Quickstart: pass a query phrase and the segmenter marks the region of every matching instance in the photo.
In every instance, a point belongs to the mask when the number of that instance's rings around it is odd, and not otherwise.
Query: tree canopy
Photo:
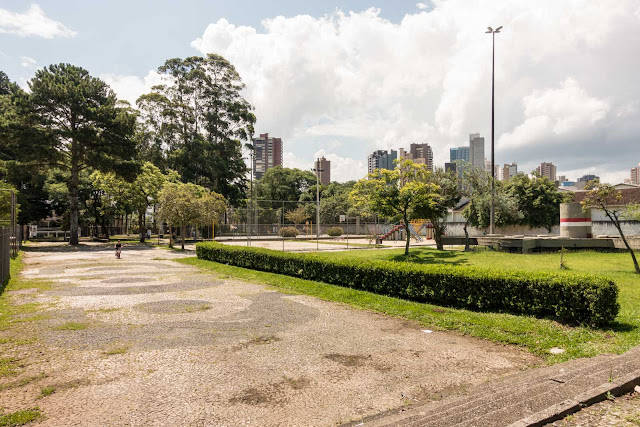
[[[12,127],[18,129],[9,144],[19,144],[20,150],[13,149],[17,160],[37,167],[45,165],[69,172],[68,179],[71,244],[78,244],[78,190],[80,173],[89,168],[106,171],[114,171],[124,176],[133,177],[136,171],[136,147],[132,140],[135,123],[135,117],[124,109],[116,106],[116,96],[106,83],[89,75],[83,68],[67,64],[59,64],[40,69],[29,83],[30,93],[17,93],[14,103],[19,110]]]
[[[627,212],[624,211],[629,209],[621,205],[622,193],[612,185],[600,182],[596,179],[587,183],[585,187],[588,191],[585,198],[581,202],[584,211],[594,208],[602,210],[617,229],[623,242],[629,251],[633,262],[636,273],[640,274],[640,268],[633,249],[628,242],[623,232],[620,220]]]
[[[377,214],[381,217],[394,222],[402,221],[405,226],[409,226],[409,221],[414,218],[422,218],[425,212],[438,203],[438,192],[440,188],[435,184],[426,180],[429,173],[426,165],[417,164],[409,160],[400,161],[394,170],[378,169],[356,183],[350,195],[351,200],[355,206]],[[409,255],[410,234],[407,229],[406,236],[405,255]]]
[[[209,223],[219,219],[224,212],[225,206],[225,202],[224,197],[201,186],[189,183],[176,183],[168,182],[159,194],[159,215],[163,220],[181,227],[182,249],[184,249],[184,245],[186,229],[186,225],[198,223]]]
[[[242,143],[251,141],[255,119],[253,108],[240,94],[244,86],[240,76],[231,63],[219,55],[210,54],[205,57],[174,58],[167,60],[158,70],[163,79],[163,84],[154,86],[151,93],[141,96],[137,102],[141,115],[143,151],[161,167],[165,166],[175,170],[180,174],[183,181],[201,185],[219,193],[236,205],[245,197],[247,168],[242,157]]]

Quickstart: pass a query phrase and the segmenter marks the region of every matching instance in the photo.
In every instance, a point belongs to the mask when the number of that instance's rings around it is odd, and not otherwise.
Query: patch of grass
[[[85,310],[85,312],[90,313],[109,313],[122,310],[120,309],[122,308],[100,308],[102,309],[97,309]]]
[[[640,344],[640,277],[634,273],[627,253],[573,252],[565,251],[564,258],[572,267],[573,272],[596,273],[614,280],[620,288],[619,300],[621,308],[617,321],[605,328],[571,327],[551,320],[503,313],[479,312],[461,309],[439,307],[434,305],[417,303],[314,281],[309,281],[281,275],[236,267],[190,257],[174,261],[213,271],[221,276],[227,276],[272,286],[288,292],[308,295],[414,321],[430,329],[458,331],[463,334],[522,347],[552,363],[580,357],[591,357],[606,352],[621,353]],[[552,271],[563,274],[558,268],[559,254],[540,254],[520,255],[487,251],[466,253],[461,251],[438,251],[428,248],[413,248],[409,259],[405,258],[402,249],[368,251],[364,250],[324,253],[317,253],[321,257],[347,257],[421,263],[445,263],[486,268],[494,267],[530,271]],[[556,347],[566,350],[561,354],[550,354],[549,349]]]
[[[49,385],[51,386],[46,386],[41,389],[41,393],[39,397],[40,398],[42,398],[48,396],[52,394],[56,391],[56,388],[57,387]]]
[[[82,330],[86,329],[90,326],[89,325],[85,323],[73,322],[68,322],[61,325],[54,327],[55,330]]]
[[[20,276],[20,271],[24,268],[23,257],[23,253],[19,252],[18,256],[10,261],[10,278],[0,288],[0,331],[8,329],[12,323],[25,321],[38,320],[43,317],[24,317],[30,314],[40,311],[41,305],[36,303],[18,304],[20,305],[13,304],[9,295],[8,291],[31,288],[35,287],[39,289],[46,289],[51,286],[43,282],[32,280],[28,280]]]
[[[41,389],[41,393],[38,399],[46,397],[60,391],[67,389],[78,387],[82,385],[88,385],[90,381],[86,380],[75,380],[67,382],[54,384],[46,386]]]
[[[103,352],[103,354],[108,356],[113,355],[125,354],[129,349],[128,347],[124,346],[123,347],[119,347],[110,349]]]
[[[34,376],[27,377],[17,381],[11,383],[0,385],[0,391],[7,390],[5,389],[10,389],[22,387],[31,383],[47,377],[46,373],[41,373],[41,374]]]
[[[17,375],[18,371],[17,370],[20,366],[19,361],[20,359],[13,357],[4,357],[0,359],[0,377],[6,377],[13,376]]]
[[[12,413],[4,414],[0,415],[0,427],[12,427],[25,425],[32,422],[42,419],[42,415],[38,407],[29,409],[18,411]]]

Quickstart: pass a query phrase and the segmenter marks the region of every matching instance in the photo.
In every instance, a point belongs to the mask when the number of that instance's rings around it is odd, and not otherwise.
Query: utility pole
[[[490,26],[486,32],[492,34],[492,83],[491,87],[492,91],[491,98],[491,195],[490,218],[490,234],[494,234],[495,210],[495,179],[494,134],[494,92],[495,56],[495,34],[500,32],[503,27],[501,26],[494,30]]]

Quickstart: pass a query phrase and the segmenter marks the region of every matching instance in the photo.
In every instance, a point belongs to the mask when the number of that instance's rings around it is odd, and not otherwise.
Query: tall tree
[[[425,165],[416,164],[409,160],[404,160],[397,164],[395,170],[379,169],[360,180],[355,184],[350,196],[351,201],[359,208],[368,210],[394,222],[401,221],[407,228],[411,219],[420,218],[425,210],[437,202],[439,188],[436,184],[426,182],[426,178],[429,173]],[[410,235],[408,228],[406,234],[405,255],[409,255]]]
[[[427,174],[423,177],[425,183],[432,185],[435,190],[435,194],[430,203],[424,203],[420,204],[415,213],[420,218],[424,218],[429,219],[433,227],[434,239],[438,250],[443,250],[443,246],[442,237],[445,232],[447,211],[457,204],[462,195],[457,177],[454,173],[445,171],[442,169],[436,169],[435,171]]]
[[[233,204],[237,204],[245,197],[247,169],[241,154],[242,142],[251,140],[255,118],[252,112],[253,108],[240,94],[244,86],[238,73],[230,62],[218,55],[210,54],[205,57],[176,58],[168,60],[158,69],[165,82],[152,88],[153,92],[139,98],[138,105],[142,112],[141,119],[146,127],[148,146],[162,149],[168,166],[179,172],[184,181],[198,184],[218,192],[227,198]]]
[[[560,192],[553,182],[546,178],[537,177],[531,178],[523,174],[519,174],[510,179],[506,184],[506,193],[513,196],[517,199],[518,209],[524,214],[518,224],[525,225],[531,228],[544,227],[551,233],[554,225],[559,225],[560,208],[560,204],[567,201],[571,198],[570,194]]]
[[[588,192],[582,202],[583,210],[594,208],[602,210],[617,229],[623,242],[630,253],[636,273],[640,274],[640,266],[638,262],[633,249],[628,242],[623,232],[620,222],[621,218],[625,215],[625,207],[621,207],[622,196],[621,192],[612,185],[604,183],[600,183],[598,179],[588,182],[585,188]]]
[[[470,225],[479,228],[488,228],[490,224],[491,190],[490,187],[490,175],[486,172],[478,168],[467,169],[463,174],[462,183],[462,193],[470,200],[462,213],[465,220],[464,230],[465,234],[465,251],[469,251],[469,241],[468,226]],[[497,181],[494,192],[495,212],[495,226],[502,227],[518,224],[522,219],[524,215],[518,209],[517,199],[513,195],[506,192],[505,187],[502,182]]]
[[[181,183],[168,183],[161,192],[159,198],[160,209],[159,216],[171,224],[180,225],[182,250],[184,247],[186,231],[186,226],[190,224],[203,223],[210,223],[215,220],[219,219],[224,212],[225,204],[224,198],[219,194],[210,191],[203,187],[189,183],[185,184]]]
[[[69,194],[70,228],[71,233],[70,244],[78,245],[79,216],[78,193],[80,173],[88,168],[114,172],[131,177],[137,171],[134,160],[137,150],[132,138],[136,118],[125,109],[117,106],[115,94],[106,83],[89,75],[85,69],[68,64],[50,65],[36,72],[35,76],[29,83],[31,93],[19,99],[21,127],[24,131],[18,141],[23,149],[21,160],[40,165],[45,164],[69,172],[68,188]]]

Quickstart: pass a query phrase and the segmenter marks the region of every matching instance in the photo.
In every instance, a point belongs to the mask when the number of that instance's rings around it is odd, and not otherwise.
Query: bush
[[[335,237],[342,236],[340,235],[344,234],[344,230],[340,227],[339,227],[335,226],[337,227],[332,227],[327,230],[327,234],[330,236]]]
[[[300,234],[298,230],[294,227],[282,227],[279,233],[281,237],[295,237],[299,234]]]
[[[525,272],[515,271],[489,270],[437,264],[425,265],[398,262],[355,259],[324,259],[311,254],[287,253],[259,248],[251,248],[223,245],[218,242],[197,243],[196,250],[198,258],[231,265],[328,283],[414,301],[484,311],[510,312],[545,317],[554,317],[566,322],[575,322],[592,326],[604,325],[614,320],[619,310],[617,301],[618,289],[616,284],[606,278],[573,273]]]

